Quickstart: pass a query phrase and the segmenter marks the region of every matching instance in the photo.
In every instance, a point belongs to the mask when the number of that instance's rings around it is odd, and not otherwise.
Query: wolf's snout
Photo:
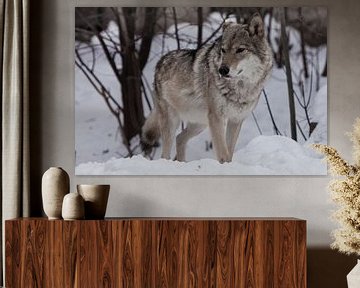
[[[219,72],[221,76],[226,76],[228,75],[230,71],[229,67],[228,67],[225,65],[221,65],[220,69],[219,67]]]

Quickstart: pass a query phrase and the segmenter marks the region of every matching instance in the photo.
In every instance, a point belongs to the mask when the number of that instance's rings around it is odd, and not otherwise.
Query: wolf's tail
[[[141,139],[141,145],[143,152],[144,150],[145,155],[149,155],[152,151],[153,147],[155,147],[159,146],[158,139],[159,141],[160,136],[159,117],[158,112],[156,106],[151,112],[147,119],[146,120],[142,128]]]

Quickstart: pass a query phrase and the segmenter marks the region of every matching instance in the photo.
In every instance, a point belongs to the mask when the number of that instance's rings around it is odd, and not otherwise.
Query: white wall
[[[302,218],[308,220],[308,246],[327,246],[330,242],[329,233],[334,226],[328,218],[332,208],[326,189],[329,177],[88,177],[74,177],[74,64],[73,60],[74,18],[74,6],[139,6],[145,4],[149,6],[165,6],[177,5],[180,1],[145,1],[47,0],[41,3],[41,19],[37,20],[42,34],[31,36],[40,43],[33,46],[39,49],[37,57],[31,69],[32,79],[40,83],[38,87],[33,87],[31,95],[34,99],[32,116],[33,122],[35,143],[38,147],[33,148],[32,160],[37,163],[39,171],[34,181],[38,183],[42,172],[51,166],[61,166],[69,172],[73,191],[78,183],[111,183],[111,195],[109,201],[107,216],[289,216]],[[205,1],[182,0],[180,5],[203,6],[258,6],[275,4],[288,6],[323,5],[329,8],[328,66],[329,96],[329,143],[338,148],[349,160],[351,146],[344,133],[350,130],[354,120],[360,113],[360,39],[358,30],[360,26],[360,1],[354,0],[331,1],[321,0],[266,1],[262,0],[243,1],[239,0]]]

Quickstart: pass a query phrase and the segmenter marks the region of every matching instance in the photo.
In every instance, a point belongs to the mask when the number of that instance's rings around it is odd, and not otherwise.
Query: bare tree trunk
[[[142,72],[147,62],[149,55],[156,22],[157,8],[148,7],[142,10],[145,11],[141,37],[141,47],[137,50],[135,46],[136,14],[138,12],[137,8],[108,8],[112,12],[119,28],[119,34],[115,36],[110,34],[100,26],[102,14],[95,14],[97,18],[88,18],[77,10],[77,15],[91,30],[96,36],[116,79],[119,83],[121,87],[120,97],[121,101],[111,93],[98,76],[95,71],[96,60],[94,47],[89,44],[88,51],[92,51],[93,60],[92,64],[84,63],[79,49],[76,49],[76,64],[81,70],[97,92],[103,97],[110,111],[116,118],[119,124],[122,140],[131,156],[133,152],[130,144],[131,139],[140,133],[145,119],[143,108],[143,94],[148,101],[144,84],[142,80]],[[119,54],[121,58],[121,66],[117,61]]]
[[[277,62],[277,67],[278,69],[282,68],[284,63],[283,64],[284,55],[283,51],[284,49],[281,39],[280,40],[279,49],[275,56],[276,64]]]
[[[286,70],[287,81],[288,91],[290,118],[291,136],[293,140],[297,141],[296,115],[294,96],[293,84],[292,79],[292,73],[290,61],[289,52],[288,38],[286,32],[286,20],[285,18],[286,8],[280,8],[281,10],[281,40],[283,47],[283,53]]]
[[[142,102],[141,83],[141,69],[136,54],[135,43],[134,38],[135,34],[135,30],[136,8],[119,8],[119,23],[121,43],[121,47],[122,69],[120,78],[124,112],[124,132],[128,142],[132,139],[132,138],[140,133],[145,120]]]
[[[143,70],[147,62],[149,56],[151,45],[155,31],[155,26],[157,18],[156,19],[157,10],[158,8],[151,7],[147,7],[146,9],[145,7],[145,18],[144,25],[142,29],[142,36],[141,45],[139,53],[139,60],[140,70]]]
[[[237,23],[240,24],[241,22],[241,13],[242,15],[241,10],[241,9],[242,8],[238,7],[234,9],[236,10],[235,11],[236,15],[235,13]]]
[[[300,6],[298,9],[298,13],[300,21],[300,32],[301,50],[302,58],[304,70],[304,75],[306,79],[309,77],[308,66],[307,64],[306,51],[304,37],[302,13],[302,9]]]
[[[197,10],[198,29],[197,40],[197,49],[199,49],[200,48],[202,43],[203,27],[203,12],[202,7],[198,7]]]

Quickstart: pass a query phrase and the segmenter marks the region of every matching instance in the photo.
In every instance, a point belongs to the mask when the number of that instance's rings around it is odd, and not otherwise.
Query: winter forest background
[[[264,8],[176,7],[125,7],[77,7],[75,13],[75,124],[76,175],[311,175],[326,175],[326,166],[319,155],[309,148],[310,143],[327,143],[327,9],[320,7]],[[221,35],[221,25],[226,21],[245,23],[255,11],[260,12],[264,19],[266,36],[273,51],[274,63],[272,74],[264,89],[257,107],[244,122],[235,150],[233,162],[220,164],[216,161],[208,129],[188,142],[187,150],[187,163],[159,159],[161,147],[156,148],[149,159],[144,157],[139,143],[141,128],[153,105],[152,101],[154,68],[161,56],[172,50],[187,48],[195,49],[213,41]]]

